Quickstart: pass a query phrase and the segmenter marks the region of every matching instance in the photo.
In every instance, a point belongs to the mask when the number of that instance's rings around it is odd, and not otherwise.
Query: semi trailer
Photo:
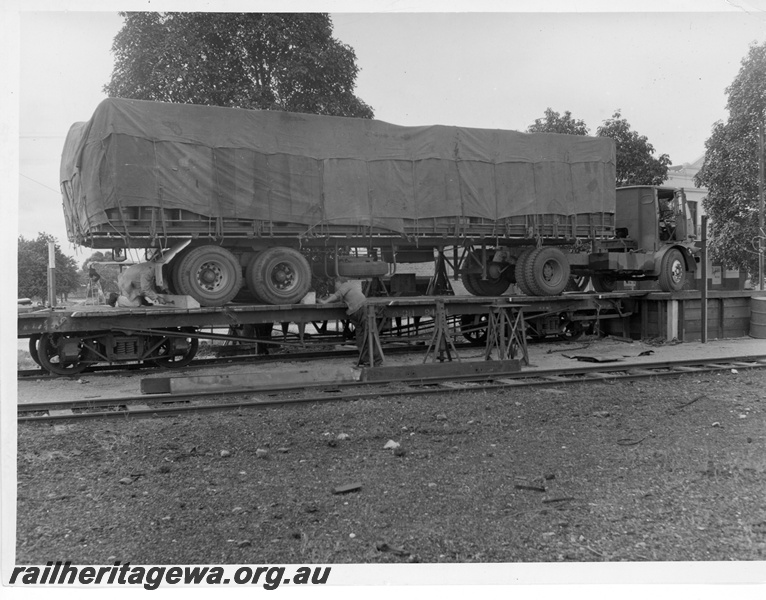
[[[143,249],[156,261],[158,280],[175,293],[192,296],[203,306],[222,306],[243,291],[262,304],[295,304],[307,294],[315,277],[381,277],[393,274],[401,263],[432,261],[449,266],[471,295],[500,296],[514,283],[527,295],[555,296],[568,289],[582,289],[589,279],[596,291],[611,291],[618,280],[657,279],[663,291],[680,290],[698,262],[694,229],[683,190],[650,186],[615,189],[615,148],[612,139],[445,126],[402,127],[376,120],[107,98],[88,121],[72,125],[66,140],[61,161],[61,186],[68,237],[73,243],[96,249],[111,249],[118,257],[126,248]]]

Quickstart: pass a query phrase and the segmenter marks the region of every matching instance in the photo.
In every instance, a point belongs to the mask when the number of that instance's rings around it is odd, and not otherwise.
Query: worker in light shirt
[[[151,261],[132,265],[120,273],[118,277],[118,284],[119,294],[116,298],[112,295],[109,303],[113,306],[132,308],[144,305],[165,304],[165,300],[157,292],[155,269],[155,263]]]
[[[367,323],[365,312],[366,298],[362,290],[361,281],[348,279],[344,277],[336,277],[335,282],[335,292],[326,298],[318,300],[320,304],[326,304],[341,301],[345,303],[347,307],[346,313],[355,330],[355,341],[360,354],[359,362],[364,365],[371,366],[379,366],[382,362],[377,346],[373,343],[373,350],[374,354],[372,364],[370,365],[365,337]]]

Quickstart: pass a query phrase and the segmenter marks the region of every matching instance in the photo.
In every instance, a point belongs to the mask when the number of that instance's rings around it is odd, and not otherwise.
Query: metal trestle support
[[[499,360],[515,359],[518,355],[523,362],[525,366],[529,366],[529,361],[524,319],[522,306],[513,306],[506,304],[491,304],[489,308],[487,339],[485,354],[485,360],[492,360],[493,351],[497,351]]]
[[[434,332],[426,353],[423,363],[427,362],[432,352],[434,353],[434,359],[440,362],[444,362],[446,355],[446,360],[453,361],[453,356],[459,362],[460,358],[455,347],[448,324],[447,320],[445,304],[443,299],[435,298]]]

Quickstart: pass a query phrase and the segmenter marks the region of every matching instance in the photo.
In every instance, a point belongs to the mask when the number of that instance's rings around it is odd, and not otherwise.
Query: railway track
[[[44,422],[101,418],[159,417],[181,414],[309,404],[402,396],[416,396],[474,391],[601,382],[611,383],[657,377],[673,377],[735,370],[739,371],[766,368],[766,354],[722,359],[696,359],[635,364],[601,364],[590,367],[526,371],[488,378],[479,376],[422,378],[405,381],[400,379],[370,383],[325,383],[309,386],[302,384],[296,388],[275,387],[243,388],[180,394],[160,394],[91,399],[71,402],[49,402],[18,405],[18,422]]]

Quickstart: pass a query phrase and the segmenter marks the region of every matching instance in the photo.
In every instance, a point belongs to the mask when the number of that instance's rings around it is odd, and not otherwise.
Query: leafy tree
[[[329,15],[320,13],[189,13],[122,12],[125,22],[113,41],[115,65],[110,81],[103,89],[109,96],[158,101],[372,118],[373,109],[353,94],[358,69],[353,49],[332,37],[332,23]]]
[[[631,185],[661,185],[667,178],[668,167],[672,162],[667,154],[663,154],[658,158],[654,158],[654,148],[648,141],[647,137],[632,131],[627,120],[621,116],[621,111],[617,110],[610,119],[606,119],[597,130],[597,137],[611,137],[616,143],[616,183],[617,187]]]
[[[35,240],[28,240],[20,235],[18,239],[18,297],[31,297],[47,298],[48,246],[49,241],[55,243],[54,250],[56,273],[56,295],[65,298],[68,293],[74,291],[80,283],[77,270],[77,265],[74,259],[62,253],[55,237],[41,232]]]
[[[695,178],[695,185],[708,188],[708,194],[702,205],[710,218],[710,236],[709,247],[712,260],[730,267],[738,267],[754,275],[758,268],[758,212],[759,202],[758,179],[759,173],[758,158],[759,148],[758,133],[759,125],[763,123],[766,106],[766,43],[751,46],[747,55],[742,61],[740,70],[731,85],[726,88],[728,119],[714,124],[710,138],[706,142],[706,151],[703,165]]]
[[[100,283],[105,294],[118,291],[117,282],[117,278],[120,272],[119,266],[115,265],[97,264],[104,262],[109,262],[113,261],[113,255],[111,251],[95,251],[82,263],[82,267],[78,274],[83,283],[87,283],[89,278],[90,267],[93,267],[100,277]]]
[[[589,130],[584,121],[577,119],[573,119],[570,111],[565,111],[563,115],[554,111],[550,107],[546,109],[544,118],[536,119],[534,123],[528,127],[527,132],[534,133],[556,133],[574,135],[588,135]]]

